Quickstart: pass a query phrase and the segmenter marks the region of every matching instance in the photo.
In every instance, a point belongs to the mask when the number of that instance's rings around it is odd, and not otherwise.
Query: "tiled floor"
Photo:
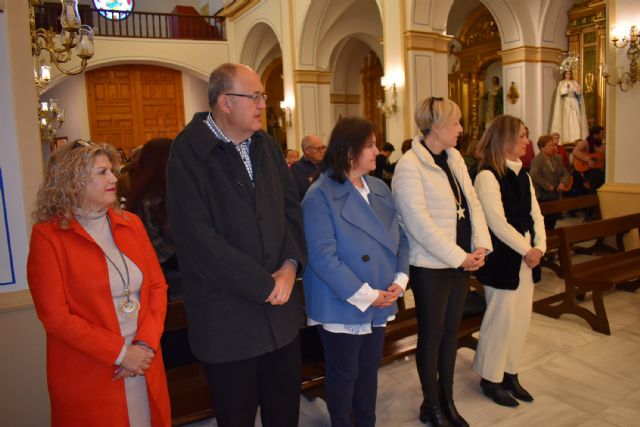
[[[482,395],[479,386],[479,379],[472,369],[473,351],[464,348],[458,352],[454,395],[458,409],[472,426],[527,427],[531,426],[622,427],[640,426],[640,291],[633,293],[615,291],[604,296],[612,332],[611,336],[602,335],[591,330],[585,321],[575,316],[566,315],[554,320],[534,313],[520,372],[521,381],[534,396],[536,401],[531,404],[522,403],[516,409],[497,406]],[[386,427],[424,426],[417,419],[421,394],[413,357],[384,367],[380,370],[377,411],[378,426]],[[321,399],[310,402],[302,398],[300,404],[300,427],[324,427],[330,425],[326,406]],[[536,286],[535,299],[540,299],[564,287],[563,282],[548,270],[543,269],[543,281]],[[191,427],[217,427],[214,419],[191,424]],[[589,299],[583,305],[591,309]],[[258,417],[255,425],[261,425]]]

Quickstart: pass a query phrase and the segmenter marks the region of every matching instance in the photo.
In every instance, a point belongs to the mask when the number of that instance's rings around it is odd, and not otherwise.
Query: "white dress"
[[[578,139],[585,139],[588,135],[588,127],[584,99],[581,92],[579,83],[573,79],[562,79],[557,86],[553,114],[550,129],[550,133],[559,133],[561,144],[572,143]]]

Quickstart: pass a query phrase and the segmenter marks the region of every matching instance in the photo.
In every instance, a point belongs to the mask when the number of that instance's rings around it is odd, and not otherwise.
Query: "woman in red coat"
[[[167,302],[167,287],[155,254],[141,222],[137,216],[113,208],[116,202],[116,178],[113,173],[117,152],[110,145],[76,141],[61,147],[50,158],[45,179],[38,193],[27,268],[29,285],[37,313],[47,333],[47,370],[53,426],[132,426],[170,426],[171,420],[166,378],[159,343],[162,334]]]

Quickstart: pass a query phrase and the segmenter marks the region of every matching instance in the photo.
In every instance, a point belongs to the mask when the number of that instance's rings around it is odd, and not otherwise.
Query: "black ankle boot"
[[[420,408],[420,413],[419,418],[421,422],[426,424],[427,422],[433,427],[451,427],[453,426],[437,405],[431,405],[423,402]]]
[[[519,382],[517,374],[504,373],[504,376],[502,384],[504,389],[518,399],[527,402],[532,402],[534,399],[531,394],[524,389]]]
[[[491,399],[496,403],[503,406],[511,407],[515,407],[519,405],[518,401],[512,398],[503,387],[502,383],[495,383],[487,380],[483,378],[480,383],[481,388],[484,394]]]
[[[469,423],[459,414],[452,399],[447,399],[440,395],[440,407],[443,414],[447,417],[453,427],[469,427]]]

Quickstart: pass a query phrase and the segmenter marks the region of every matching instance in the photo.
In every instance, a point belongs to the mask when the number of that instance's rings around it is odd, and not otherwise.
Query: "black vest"
[[[496,171],[489,169],[494,175],[500,186],[501,198],[507,222],[523,235],[529,230],[532,241],[534,237],[533,220],[530,214],[531,210],[531,196],[530,179],[523,167],[517,176],[513,170],[506,168],[506,175],[501,177]],[[497,289],[503,289],[516,290],[519,284],[519,273],[523,256],[516,252],[496,237],[490,229],[493,251],[487,258],[484,266],[476,274],[477,279],[484,284]]]

